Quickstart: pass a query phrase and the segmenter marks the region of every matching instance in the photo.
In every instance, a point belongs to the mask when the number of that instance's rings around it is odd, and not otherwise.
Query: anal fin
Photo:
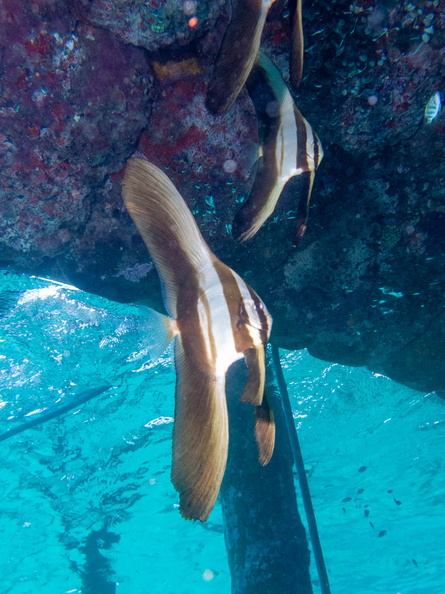
[[[244,390],[240,400],[242,402],[258,406],[260,406],[263,400],[264,389],[265,385],[265,357],[264,346],[262,345],[255,348],[245,349],[244,354],[247,367],[247,378]]]
[[[259,463],[263,466],[268,464],[273,454],[275,442],[275,424],[273,412],[268,399],[268,388],[266,387],[264,391],[263,401],[261,405],[255,408],[255,436],[258,447]]]

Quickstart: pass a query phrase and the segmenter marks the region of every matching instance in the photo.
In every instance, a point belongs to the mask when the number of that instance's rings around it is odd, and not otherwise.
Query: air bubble
[[[208,569],[207,569],[203,572],[202,577],[202,579],[207,582],[208,582],[212,581],[214,577],[214,573],[212,570]]]
[[[225,161],[223,165],[223,168],[226,173],[231,173],[235,172],[237,168],[237,164],[235,160],[231,159],[229,159]]]

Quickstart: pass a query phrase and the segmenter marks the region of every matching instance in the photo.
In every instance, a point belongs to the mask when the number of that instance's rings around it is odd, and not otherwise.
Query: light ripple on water
[[[0,485],[2,496],[0,567],[2,571],[2,592],[17,594],[54,591],[81,592],[80,570],[85,560],[81,548],[89,531],[105,526],[120,535],[120,541],[103,554],[110,555],[122,593],[146,594],[148,585],[153,592],[190,594],[230,592],[230,582],[221,530],[202,530],[200,525],[183,521],[177,510],[177,496],[170,482],[171,439],[175,380],[170,351],[154,365],[148,360],[144,339],[139,330],[139,308],[117,304],[45,280],[0,275],[0,290],[22,290],[21,298],[3,315],[0,331],[0,424],[28,415],[91,387],[110,383],[114,388],[72,412],[3,443]],[[332,589],[335,594],[424,594],[445,591],[442,508],[445,492],[443,456],[444,426],[444,402],[434,395],[420,394],[361,368],[348,368],[314,359],[305,352],[283,353],[283,365],[300,437]],[[213,525],[222,525],[221,510],[218,505],[210,518]]]

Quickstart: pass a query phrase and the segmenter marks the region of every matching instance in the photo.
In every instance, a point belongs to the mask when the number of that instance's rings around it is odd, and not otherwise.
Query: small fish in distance
[[[297,108],[290,92],[277,68],[265,54],[260,52],[253,70],[247,82],[247,88],[256,109],[259,127],[260,153],[256,176],[249,196],[235,216],[232,228],[232,233],[235,240],[242,242],[252,238],[273,212],[284,187],[291,177],[301,174],[303,185],[297,216],[297,226],[294,238],[294,245],[300,241],[306,230],[309,213],[310,199],[316,170],[322,160],[323,154],[321,143],[310,125]]]
[[[175,337],[174,353],[176,372],[175,418],[173,437],[172,481],[180,496],[180,511],[185,518],[205,521],[214,506],[225,470],[228,450],[228,415],[225,390],[226,373],[230,365],[244,356],[247,367],[247,379],[241,401],[255,405],[255,432],[261,465],[267,464],[272,454],[275,436],[275,425],[265,392],[265,346],[270,334],[272,319],[261,299],[236,273],[220,261],[209,249],[188,207],[168,177],[158,168],[143,158],[131,158],[127,165],[123,183],[124,202],[149,251],[163,284],[166,309],[170,317],[158,315],[165,329],[165,346]]]
[[[430,98],[425,107],[424,116],[427,124],[431,124],[436,117],[437,117],[441,110],[442,105],[440,92],[435,92]]]

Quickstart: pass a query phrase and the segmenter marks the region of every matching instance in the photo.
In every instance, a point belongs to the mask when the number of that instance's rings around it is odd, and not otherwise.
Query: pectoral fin
[[[244,353],[248,372],[245,388],[240,400],[243,402],[255,405],[255,436],[258,447],[259,459],[260,464],[264,466],[269,462],[273,454],[275,439],[275,425],[273,412],[269,404],[267,389],[265,385],[265,356],[264,347],[247,349]]]
[[[265,357],[264,346],[262,345],[255,348],[251,348],[244,351],[244,355],[247,367],[247,378],[245,387],[242,395],[239,401],[258,406],[262,405],[265,383]]]
[[[178,335],[175,346],[175,361],[177,374],[176,403],[173,445],[172,481],[180,496],[180,511],[184,518],[206,521],[216,501],[226,466],[228,447],[228,420],[225,390],[225,377],[216,377],[202,371],[188,355],[183,346],[182,337]]]
[[[275,438],[275,425],[273,411],[269,404],[268,393],[268,388],[266,387],[264,391],[263,401],[261,405],[255,408],[255,436],[258,446],[259,460],[260,464],[264,466],[267,465],[271,458],[274,450]]]

